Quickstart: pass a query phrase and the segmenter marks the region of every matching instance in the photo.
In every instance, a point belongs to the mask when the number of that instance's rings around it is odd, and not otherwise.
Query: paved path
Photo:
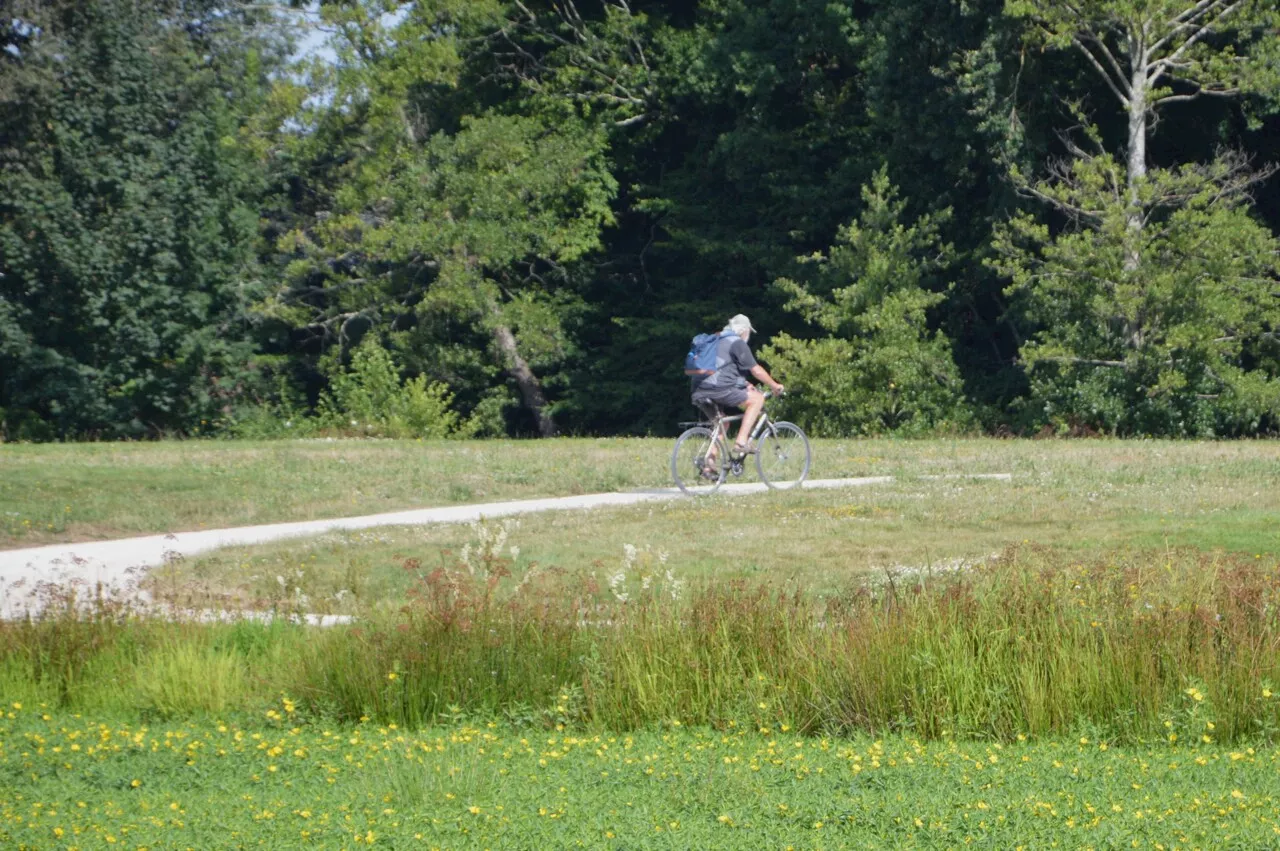
[[[0,618],[17,617],[33,608],[28,595],[37,584],[52,583],[125,590],[148,568],[163,564],[169,559],[192,556],[225,547],[256,544],[339,531],[367,529],[372,527],[458,523],[529,513],[631,505],[682,497],[677,489],[656,489],[636,492],[597,494],[421,509],[357,517],[263,525],[157,535],[109,541],[62,544],[0,552]],[[893,476],[806,481],[804,489],[850,488],[892,482]],[[738,495],[767,491],[762,483],[723,485],[719,494]],[[975,474],[953,478],[1009,480],[1009,474]]]

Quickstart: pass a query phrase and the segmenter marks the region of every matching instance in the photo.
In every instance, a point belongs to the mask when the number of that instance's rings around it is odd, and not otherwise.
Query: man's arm
[[[758,380],[770,386],[776,396],[782,394],[785,387],[773,379],[767,370],[757,363],[750,371],[751,375]]]

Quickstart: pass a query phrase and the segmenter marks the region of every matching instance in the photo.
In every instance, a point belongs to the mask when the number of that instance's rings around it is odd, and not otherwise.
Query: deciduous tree
[[[1033,415],[1062,427],[1081,426],[1128,433],[1209,434],[1257,429],[1280,411],[1280,387],[1258,357],[1279,322],[1277,242],[1249,213],[1250,190],[1270,172],[1251,169],[1246,156],[1226,151],[1211,164],[1151,167],[1146,146],[1155,118],[1177,103],[1245,94],[1273,95],[1280,80],[1280,13],[1274,3],[1251,0],[1105,0],[1067,3],[1009,0],[1007,11],[1029,21],[1029,40],[1079,53],[1127,118],[1123,143],[1110,143],[1080,106],[1073,109],[1079,127],[1061,135],[1067,155],[1051,164],[1047,177],[1028,180],[1015,168],[1014,177],[1026,194],[1047,203],[1063,225],[1051,228],[1025,212],[997,232],[998,268],[1013,281],[1010,288],[1040,329],[1021,352],[1031,374]]]
[[[251,354],[247,310],[259,283],[256,256],[262,170],[241,135],[246,114],[263,90],[275,47],[247,32],[251,13],[224,7],[215,19],[204,16],[214,5],[158,0],[98,0],[88,3],[17,3],[0,26],[7,29],[0,64],[0,403],[11,437],[87,434],[133,436],[197,428],[235,398]]]
[[[327,159],[340,144],[342,161],[335,169],[331,204],[283,240],[282,246],[296,254],[284,288],[267,308],[341,341],[371,323],[406,333],[435,326],[487,340],[491,361],[510,377],[543,436],[557,431],[535,362],[565,342],[561,323],[572,316],[572,276],[566,266],[599,246],[599,229],[611,221],[610,201],[616,188],[606,160],[604,136],[567,110],[488,109],[473,99],[461,119],[450,116],[450,94],[463,72],[468,50],[484,50],[499,36],[502,19],[497,4],[435,0],[431,2],[350,4],[325,10],[338,35],[339,63],[320,80],[331,89],[332,100],[314,110],[316,138],[328,141],[316,154]],[[394,6],[403,17],[388,24],[385,15]]]

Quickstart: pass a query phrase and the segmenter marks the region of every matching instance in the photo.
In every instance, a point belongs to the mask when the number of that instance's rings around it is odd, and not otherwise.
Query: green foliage
[[[1074,217],[1072,226],[1055,235],[1028,213],[1019,215],[998,232],[996,267],[1013,281],[1009,288],[1041,330],[1021,351],[1031,377],[1030,413],[1034,419],[1063,431],[1081,427],[1114,433],[1206,436],[1251,433],[1273,426],[1280,411],[1280,386],[1274,364],[1257,356],[1274,346],[1272,332],[1280,322],[1273,291],[1280,268],[1280,242],[1249,214],[1237,163],[1225,159],[1205,168],[1154,169],[1136,185],[1144,225],[1134,230],[1124,167],[1106,154],[1073,161],[1064,179],[1038,184],[1035,191]]]
[[[1272,98],[1280,85],[1280,42],[1274,35],[1280,28],[1280,10],[1269,0],[1096,0],[1079,4],[1067,4],[1046,0],[1005,0],[1005,14],[1029,21],[1028,40],[1040,46],[1077,50],[1088,57],[1094,69],[1123,100],[1153,106],[1203,95],[1234,95],[1253,92]]]
[[[219,434],[241,440],[256,440],[306,437],[314,434],[321,424],[311,413],[303,395],[283,370],[274,374],[274,392],[264,396],[258,395],[253,402],[237,406],[223,419],[216,424]]]
[[[928,288],[935,274],[947,265],[951,248],[940,244],[937,231],[950,212],[924,217],[909,225],[902,222],[906,204],[891,185],[883,168],[862,191],[864,210],[856,221],[841,229],[830,252],[802,259],[814,269],[808,285],[780,278],[775,285],[790,298],[785,307],[830,336],[807,340],[780,334],[762,353],[781,380],[799,392],[785,402],[788,414],[821,435],[919,433],[963,427],[967,419],[959,378],[946,338],[929,330],[926,312],[945,298]]]
[[[1221,153],[1212,164],[1149,168],[1148,145],[1155,117],[1204,96],[1261,95],[1252,108],[1273,101],[1280,73],[1280,43],[1274,36],[1280,15],[1274,3],[1176,0],[1111,0],[1074,6],[1030,0],[1008,0],[1005,12],[1028,23],[1029,44],[1076,52],[1126,116],[1125,142],[1118,151],[1075,100],[1070,108],[1088,140],[1084,147],[1064,135],[1070,159],[1052,165],[1050,180],[1028,182],[1015,167],[1014,181],[1069,219],[1067,227],[1054,231],[1024,213],[995,230],[993,266],[1013,280],[1008,291],[1021,297],[1026,314],[1039,328],[1020,354],[1030,373],[1030,396],[1023,400],[1027,421],[1052,425],[1058,430],[1103,430],[1122,434],[1211,435],[1253,433],[1275,427],[1280,391],[1269,350],[1277,315],[1270,284],[1278,272],[1276,239],[1248,213],[1249,189],[1261,177],[1249,174],[1247,156]]]
[[[88,4],[55,3],[27,10],[30,38],[0,59],[5,85],[0,91],[0,311],[0,405],[6,409],[11,436],[45,437],[27,424],[34,414],[60,435],[138,436],[191,428],[214,417],[242,392],[252,351],[245,312],[257,287],[257,200],[261,187],[261,167],[238,141],[240,126],[269,70],[267,45],[259,54],[209,33],[174,26],[180,4],[166,0],[107,0]]]
[[[1124,361],[1101,338],[1054,353],[1041,296],[1008,284],[998,229],[1045,158],[1079,153],[1053,137],[1053,115],[1100,126],[1097,139],[1126,169],[1130,228],[1167,218],[1133,195],[1149,167],[1176,172],[1225,148],[1246,148],[1258,163],[1279,157],[1280,8],[1268,0],[967,0],[644,0],[286,0],[9,0],[0,28],[0,440],[223,434],[262,437],[295,434],[317,421],[272,383],[279,372],[314,402],[325,381],[320,362],[374,332],[395,349],[401,373],[424,377],[416,406],[438,409],[429,388],[442,382],[475,434],[668,433],[689,411],[678,355],[691,334],[746,311],[812,394],[792,402],[809,424],[829,433],[912,433],[985,424],[1219,435],[1275,430],[1271,384],[1280,360],[1270,324],[1222,330],[1224,357],[1179,354],[1175,378],[1157,361],[1123,369],[1082,361]],[[861,205],[858,190],[883,166],[896,177],[904,221],[929,221],[946,254],[946,285],[925,273],[923,306],[907,287],[883,297],[861,327],[832,330],[803,312],[778,280],[795,281],[820,300],[845,286],[800,258],[838,252]],[[1280,220],[1280,187],[1258,183],[1222,228],[1244,234],[1249,209],[1273,232]],[[1063,221],[1044,218],[1055,240]],[[287,63],[300,40],[308,53]]]
[[[382,4],[357,4],[332,12],[344,22],[336,46],[347,61],[316,81],[338,92],[332,101],[311,111],[316,137],[295,146],[297,156],[332,163],[335,148],[344,152],[343,165],[327,177],[325,205],[301,219],[279,244],[291,258],[282,288],[262,309],[295,325],[321,329],[331,342],[345,340],[353,323],[402,333],[401,342],[433,379],[449,381],[492,424],[495,392],[510,380],[535,416],[547,417],[538,373],[559,363],[574,349],[567,335],[579,302],[570,265],[600,247],[600,229],[613,221],[611,202],[618,185],[608,170],[605,136],[589,124],[563,112],[523,109],[516,99],[502,109],[483,109],[453,89],[479,43],[467,37],[494,25],[494,4],[436,2],[407,5],[403,22],[390,29],[381,20]],[[461,345],[472,350],[472,357],[432,358],[432,351]]]
[[[371,335],[352,351],[349,365],[344,366],[334,360],[329,372],[329,387],[322,396],[318,408],[318,415],[322,424],[345,432],[351,431],[370,436],[405,438],[471,437],[474,428],[462,422],[458,414],[450,408],[452,396],[446,385],[439,383],[428,384],[425,376],[420,375],[403,382],[391,354]]]

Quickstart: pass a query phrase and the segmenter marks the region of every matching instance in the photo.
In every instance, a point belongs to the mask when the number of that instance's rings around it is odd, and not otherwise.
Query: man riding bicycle
[[[749,440],[752,429],[764,406],[765,396],[746,379],[748,375],[770,386],[776,396],[785,390],[754,358],[747,344],[751,333],[755,331],[746,315],[738,314],[731,318],[717,341],[716,366],[709,374],[694,375],[691,382],[692,400],[695,405],[713,415],[715,406],[742,408],[743,415],[731,456],[736,460],[756,451]],[[714,468],[715,458],[707,458],[708,463]]]

